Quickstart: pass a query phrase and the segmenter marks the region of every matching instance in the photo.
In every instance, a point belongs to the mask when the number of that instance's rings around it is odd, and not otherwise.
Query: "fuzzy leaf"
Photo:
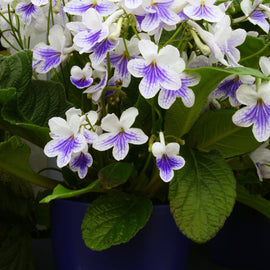
[[[245,128],[237,126],[232,122],[232,117],[235,111],[231,110],[218,110],[214,111],[208,111],[201,116],[195,124],[191,130],[188,136],[187,140],[188,144],[202,151],[206,151],[217,150],[226,158],[247,153],[252,151],[257,148],[260,144],[253,136],[251,128]]]
[[[133,164],[131,163],[118,162],[109,165],[103,168],[99,171],[98,176],[100,182],[103,188],[108,189],[119,186],[120,185],[125,183],[129,178],[132,172],[133,166]]]
[[[103,250],[108,248],[113,245],[116,245],[127,242],[143,227],[144,227],[151,214],[152,208],[152,204],[150,200],[143,195],[137,196],[133,194],[131,195],[120,192],[114,192],[107,195],[101,196],[90,205],[85,215],[82,226],[82,235],[86,245],[93,250]]]
[[[182,153],[186,161],[185,165],[181,170],[175,171],[175,176],[173,180],[170,184],[169,193],[170,207],[176,223],[181,231],[189,238],[196,242],[201,243],[208,241],[213,237],[223,225],[226,219],[231,212],[235,202],[236,192],[236,185],[234,176],[231,170],[223,158],[217,152],[207,153],[195,152],[186,149]]]

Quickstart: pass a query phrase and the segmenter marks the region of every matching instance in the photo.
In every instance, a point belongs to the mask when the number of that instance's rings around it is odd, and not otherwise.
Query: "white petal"
[[[179,154],[180,146],[178,143],[170,143],[166,145],[165,149],[166,153],[169,157],[178,155]]]
[[[265,103],[270,104],[270,81],[269,81],[262,83],[259,87],[258,92],[258,96],[262,98]]]
[[[144,59],[148,60],[146,61],[151,61],[157,57],[158,46],[154,43],[149,40],[141,40],[138,42],[138,46],[141,53]]]
[[[155,157],[160,158],[161,158],[164,153],[165,155],[166,150],[165,152],[165,145],[159,142],[155,142],[152,146],[152,152]]]
[[[54,137],[54,135],[63,137],[68,137],[72,135],[73,133],[70,128],[70,127],[67,122],[67,121],[59,117],[54,117],[50,119],[48,124],[51,132],[52,133],[52,137]]]
[[[245,105],[249,105],[256,104],[257,102],[258,95],[255,89],[248,85],[242,84],[238,89],[236,92],[236,97],[239,102]]]
[[[120,132],[122,126],[119,120],[115,114],[108,114],[102,119],[101,124],[102,129],[108,132],[116,133]]]
[[[259,64],[262,71],[265,76],[269,76],[270,74],[270,58],[263,56],[261,58],[260,56]]]
[[[93,111],[89,111],[86,115],[92,126],[94,126],[96,124],[98,117],[98,116],[97,112]]]
[[[122,125],[124,129],[128,129],[132,126],[135,121],[136,118],[138,114],[139,113],[137,108],[133,107],[131,107],[123,112],[120,118],[120,122]]]

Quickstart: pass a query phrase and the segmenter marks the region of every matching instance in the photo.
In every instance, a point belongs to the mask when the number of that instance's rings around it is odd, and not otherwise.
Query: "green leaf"
[[[25,122],[29,122],[37,125],[47,127],[49,119],[55,116],[64,117],[65,111],[69,109],[72,105],[66,101],[65,93],[62,85],[59,83],[48,81],[32,80],[26,88],[21,91],[19,89],[17,92],[17,105],[20,112],[26,120]]]
[[[0,89],[0,104],[2,105],[12,98],[15,94],[16,93],[16,89],[14,88],[10,88],[8,89]]]
[[[100,184],[97,179],[96,181],[95,181],[86,187],[82,189],[78,190],[71,190],[59,184],[55,187],[52,194],[47,196],[40,201],[40,203],[48,203],[54,199],[67,198],[78,196],[89,192],[100,192],[103,190],[100,188]]]
[[[6,224],[0,221],[0,270],[34,270],[34,262],[32,244],[32,239],[30,233],[28,232],[22,227],[18,225],[10,224]]]
[[[105,189],[110,189],[118,186],[125,183],[129,178],[131,174],[133,169],[133,165],[132,163],[118,162],[109,165],[101,169],[98,174],[98,178],[100,182],[102,187]]]
[[[143,195],[137,196],[133,194],[131,195],[120,192],[115,192],[100,197],[91,204],[85,215],[82,226],[82,235],[86,245],[93,250],[103,250],[108,248],[113,245],[116,245],[127,242],[142,228],[144,227],[152,212],[152,202]]]
[[[32,76],[32,52],[29,50],[23,50],[10,56],[4,57],[0,57],[0,89],[6,89],[10,88],[23,89],[27,86]]]
[[[198,118],[200,114],[206,103],[208,96],[224,78],[232,74],[252,75],[264,79],[269,79],[257,70],[252,69],[243,67],[222,69],[223,68],[207,67],[202,67],[195,69],[187,69],[186,71],[194,72],[198,73],[201,77],[200,83],[192,88],[195,94],[195,104],[190,108],[185,107],[180,99],[177,99],[170,109],[166,110],[165,121],[165,130],[166,134],[173,135],[177,137],[181,137],[189,131]]]
[[[31,184],[1,169],[0,170],[0,215],[3,220],[7,221],[16,219],[23,220],[27,220],[29,223],[34,222],[34,195]]]
[[[30,153],[30,148],[25,144],[21,144],[16,137],[12,137],[7,141],[0,143],[0,168],[8,172],[13,175],[43,187],[53,189],[55,186],[56,181],[53,180],[41,175],[39,175],[32,170],[28,162]]]
[[[236,192],[236,185],[234,176],[231,170],[223,158],[217,152],[205,153],[197,152],[183,148],[182,154],[185,158],[186,164],[181,170],[175,171],[175,175],[173,180],[170,184],[169,191],[169,196],[171,211],[180,230],[189,238],[196,242],[201,243],[208,241],[216,234],[223,225],[226,219],[231,212],[235,202]]]
[[[259,68],[259,58],[262,56],[268,56],[270,53],[270,46],[269,48],[270,43],[266,43],[260,38],[253,37],[249,36],[247,36],[245,42],[240,46],[238,48],[241,54],[241,60],[238,62],[242,65],[249,67],[255,68]]]
[[[256,210],[264,215],[269,218],[270,218],[270,201],[267,200],[260,195],[258,194],[250,194],[250,192],[243,186],[239,184],[237,186],[237,201],[238,201]]]
[[[232,122],[232,117],[235,111],[231,110],[217,110],[215,111],[208,111],[201,116],[195,124],[188,135],[187,142],[190,145],[202,151],[206,151],[217,150],[226,158],[247,153],[252,151],[257,148],[261,144],[254,137],[251,128],[245,128],[237,126]]]

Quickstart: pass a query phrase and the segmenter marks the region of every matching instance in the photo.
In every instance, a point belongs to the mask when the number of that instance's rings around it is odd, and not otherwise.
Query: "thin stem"
[[[268,46],[269,48],[270,42],[268,42],[264,47],[255,53],[244,58],[240,59],[239,63],[250,59],[257,56],[258,55],[260,55]]]
[[[162,45],[159,49],[159,50],[172,42],[174,39],[182,29],[184,24],[185,24],[186,21],[184,21],[174,33],[170,38],[169,40],[165,42],[166,43]]]
[[[123,41],[125,49],[126,52],[129,59],[130,61],[131,59],[127,46],[126,41],[126,40],[123,36]]]

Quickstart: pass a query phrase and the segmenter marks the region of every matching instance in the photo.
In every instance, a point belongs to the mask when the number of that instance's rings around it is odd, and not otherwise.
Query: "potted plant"
[[[0,58],[0,98],[1,110],[0,127],[12,134],[26,139],[43,148],[48,157],[56,157],[56,163],[64,179],[61,183],[33,172],[27,163],[29,152],[27,145],[22,145],[16,136],[0,144],[0,167],[26,180],[53,190],[50,195],[42,199],[42,203],[52,202],[52,216],[65,218],[61,214],[67,214],[66,227],[75,220],[70,213],[80,213],[70,206],[71,200],[90,203],[80,214],[79,220],[85,245],[92,250],[99,251],[121,246],[131,239],[146,225],[153,223],[152,206],[168,204],[175,222],[182,233],[195,242],[202,243],[211,239],[220,229],[231,212],[237,199],[269,215],[269,201],[260,196],[256,199],[265,201],[263,209],[250,194],[245,183],[238,180],[242,172],[239,162],[249,160],[249,155],[263,144],[270,137],[269,118],[270,110],[269,57],[268,22],[269,6],[262,1],[139,1],[59,1],[39,1],[33,0],[23,2],[9,1],[1,4],[1,43],[10,49],[11,55]],[[257,182],[269,176],[263,175],[263,167],[269,160],[266,155],[263,159],[251,157],[250,169],[258,172]],[[69,207],[66,211],[59,205],[60,213],[55,210],[59,202]],[[68,258],[72,258],[76,252],[62,252]],[[180,269],[172,265],[165,269]],[[155,254],[155,261],[163,256]],[[70,199],[61,202],[53,199]],[[70,263],[69,268],[78,269]],[[59,264],[59,269],[67,267]],[[40,80],[42,74],[48,75]]]

